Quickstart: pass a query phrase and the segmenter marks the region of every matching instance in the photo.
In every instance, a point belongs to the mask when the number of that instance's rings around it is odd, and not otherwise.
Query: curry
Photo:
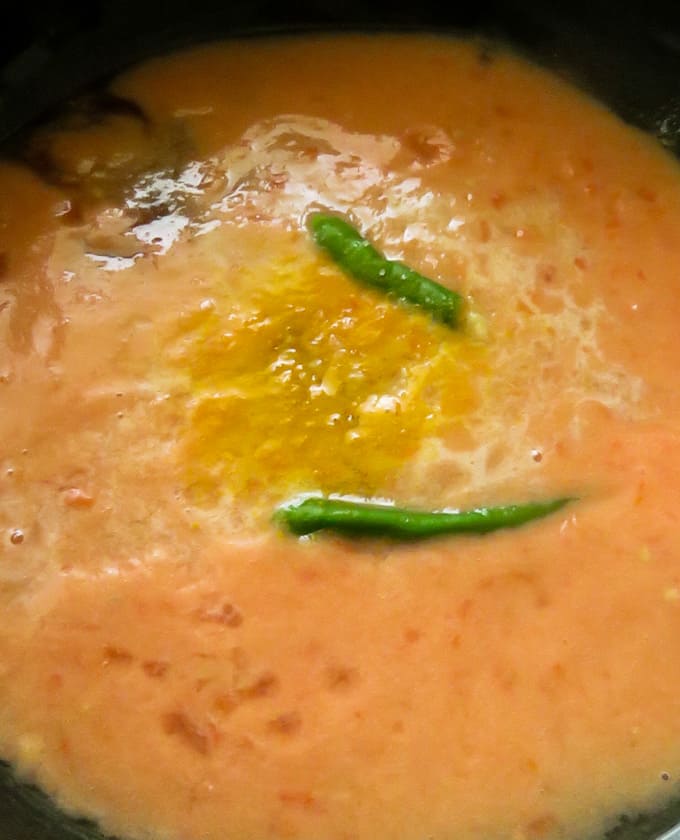
[[[77,102],[28,138],[22,159],[0,163],[0,754],[68,810],[127,840],[552,840],[601,836],[621,815],[655,807],[677,793],[680,771],[680,407],[676,354],[680,306],[680,171],[662,148],[581,92],[504,48],[428,35],[347,35],[253,39],[213,44],[148,61],[113,80],[104,104]],[[495,523],[463,532],[403,531],[403,523],[458,521]],[[334,527],[359,511],[363,527]],[[312,509],[332,517],[299,524]]]

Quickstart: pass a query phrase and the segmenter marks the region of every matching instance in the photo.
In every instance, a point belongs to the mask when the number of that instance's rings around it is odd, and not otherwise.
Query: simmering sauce
[[[655,143],[570,86],[503,49],[431,36],[350,35],[225,42],[150,61],[116,79],[102,102],[79,102],[28,140],[23,162],[0,163],[0,755],[65,808],[133,840],[552,840],[601,836],[623,814],[653,808],[677,792],[680,773],[680,390],[677,385],[680,242],[680,176],[676,165]],[[271,519],[277,506],[302,493],[388,500],[426,510],[465,508],[573,496],[568,507],[517,529],[412,543],[286,534]],[[314,243],[305,220],[316,209],[348,218],[380,251],[465,296],[465,319],[457,330],[354,281]]]

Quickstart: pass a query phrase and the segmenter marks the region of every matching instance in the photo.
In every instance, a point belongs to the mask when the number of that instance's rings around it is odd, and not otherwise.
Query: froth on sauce
[[[476,44],[433,37],[380,35],[256,40],[219,44],[152,61],[115,80],[103,110],[74,109],[29,140],[24,161],[0,166],[0,720],[0,753],[71,812],[91,817],[121,837],[184,840],[417,840],[528,840],[599,836],[621,815],[655,807],[677,792],[680,758],[680,586],[677,496],[680,483],[680,401],[674,353],[680,310],[675,273],[680,260],[680,180],[673,160],[598,104],[503,49],[481,56]],[[580,499],[560,513],[515,531],[410,545],[285,537],[271,525],[273,507],[298,492],[351,493],[427,507],[464,507],[570,494]],[[319,206],[347,216],[385,252],[465,294],[470,317],[458,333],[354,284],[312,245],[304,217]]]

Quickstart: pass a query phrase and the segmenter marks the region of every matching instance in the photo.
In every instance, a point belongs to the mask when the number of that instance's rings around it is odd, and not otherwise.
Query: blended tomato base
[[[76,107],[27,141],[25,158],[0,167],[0,754],[70,812],[97,820],[106,831],[137,840],[523,840],[600,837],[623,814],[654,808],[680,790],[680,389],[678,382],[680,172],[664,150],[577,90],[506,51],[433,36],[353,36],[253,40],[212,45],[151,61],[114,81],[107,111]],[[574,496],[563,510],[517,529],[406,544],[321,535],[298,540],[272,522],[276,506],[302,493],[340,494],[446,510]],[[307,213],[320,209],[348,218],[378,249],[466,297],[466,318],[456,330],[352,280],[315,244],[306,226]]]

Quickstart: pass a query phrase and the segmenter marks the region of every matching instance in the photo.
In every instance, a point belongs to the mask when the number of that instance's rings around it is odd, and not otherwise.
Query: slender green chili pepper
[[[462,317],[463,298],[460,294],[422,275],[400,262],[388,260],[382,255],[347,222],[339,217],[322,213],[314,213],[309,217],[308,225],[317,244],[326,250],[337,264],[358,281],[426,310],[436,319],[451,327],[459,326]]]
[[[516,527],[556,511],[573,499],[568,496],[547,501],[494,507],[484,507],[458,512],[429,512],[400,508],[389,505],[318,497],[310,497],[303,500],[284,505],[277,510],[275,518],[291,532],[297,536],[307,535],[320,530],[332,530],[348,536],[369,536],[408,540],[422,539],[445,534],[475,533],[481,534],[504,528]]]

